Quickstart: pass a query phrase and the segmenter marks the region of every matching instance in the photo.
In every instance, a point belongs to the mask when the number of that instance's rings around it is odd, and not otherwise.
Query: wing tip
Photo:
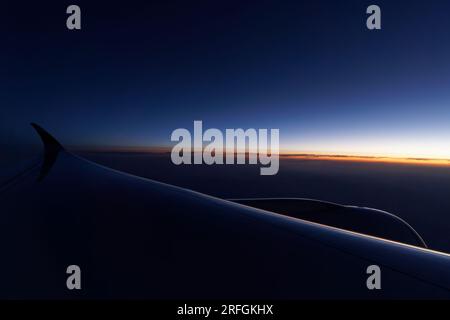
[[[62,150],[64,149],[60,143],[49,133],[39,125],[33,122],[29,124],[33,127],[40,137],[46,149],[47,152],[47,149]]]
[[[35,129],[38,134],[44,146],[44,158],[40,174],[38,178],[38,182],[39,181],[43,180],[50,170],[54,163],[60,151],[64,151],[65,150],[61,144],[49,133],[39,125],[33,122],[29,124]]]

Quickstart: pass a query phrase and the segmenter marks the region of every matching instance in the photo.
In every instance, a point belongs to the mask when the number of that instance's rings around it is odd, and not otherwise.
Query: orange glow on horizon
[[[406,164],[440,166],[450,166],[450,159],[440,158],[416,157],[406,156],[376,155],[365,155],[337,153],[332,154],[323,152],[313,152],[307,153],[287,151],[280,151],[279,158],[304,160],[333,161],[360,162],[376,162],[381,163]],[[142,153],[157,154],[170,153],[172,148],[168,147],[159,146],[157,147],[102,147],[82,148],[76,147],[71,149],[75,151],[109,153],[107,152],[116,153],[122,152],[125,153]]]
[[[450,166],[450,159],[409,158],[392,157],[384,156],[372,156],[338,155],[307,154],[282,154],[281,157],[286,158],[304,160],[314,160],[337,161],[360,162],[374,162],[385,163],[408,164],[420,165],[443,166]]]

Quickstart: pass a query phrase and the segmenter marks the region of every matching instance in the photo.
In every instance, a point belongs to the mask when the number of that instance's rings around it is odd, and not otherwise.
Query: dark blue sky
[[[143,146],[170,145],[171,130],[181,127],[192,128],[193,120],[204,120],[204,127],[231,128],[279,128],[281,149],[310,152],[404,155],[413,156],[450,157],[450,2],[446,0],[418,1],[326,1],[322,0],[300,1],[166,1],[129,1],[117,3],[110,1],[60,1],[56,3],[8,4],[2,8],[2,61],[0,123],[0,141],[2,145],[36,143],[28,123],[33,121],[41,124],[67,145],[96,146]],[[80,5],[82,12],[82,31],[67,31],[65,24],[67,6],[73,3]],[[366,7],[377,3],[382,9],[382,31],[366,30]]]

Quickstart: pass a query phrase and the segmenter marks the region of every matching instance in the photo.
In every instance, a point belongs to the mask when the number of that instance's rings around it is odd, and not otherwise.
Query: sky
[[[320,0],[302,1],[229,0],[201,1],[130,1],[125,2],[103,1],[69,1],[5,4],[1,21],[2,46],[1,65],[0,143],[4,151],[16,146],[36,145],[38,141],[28,123],[39,123],[67,146],[88,147],[142,147],[171,146],[170,135],[177,128],[193,129],[193,120],[202,120],[205,128],[276,128],[280,130],[280,144],[282,152],[440,158],[450,159],[450,2],[445,0],[411,1]],[[82,8],[82,30],[69,32],[66,27],[66,7],[74,2]],[[382,12],[382,30],[370,31],[366,28],[366,8],[372,4],[380,5]]]

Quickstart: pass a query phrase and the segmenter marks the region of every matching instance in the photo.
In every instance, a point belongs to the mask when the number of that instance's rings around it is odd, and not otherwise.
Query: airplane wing
[[[55,139],[39,126],[34,125],[44,142],[45,150],[42,164],[31,168],[0,188],[0,297],[9,299],[46,298],[66,299],[85,298],[193,299],[197,298],[250,299],[396,298],[450,298],[450,255],[424,248],[298,218],[293,215],[280,214],[245,204],[220,199],[185,189],[134,176],[103,167],[67,152]],[[82,271],[82,290],[68,290],[66,286],[66,270],[69,265],[79,265]],[[375,264],[381,268],[381,290],[369,290],[366,285],[367,267]]]

